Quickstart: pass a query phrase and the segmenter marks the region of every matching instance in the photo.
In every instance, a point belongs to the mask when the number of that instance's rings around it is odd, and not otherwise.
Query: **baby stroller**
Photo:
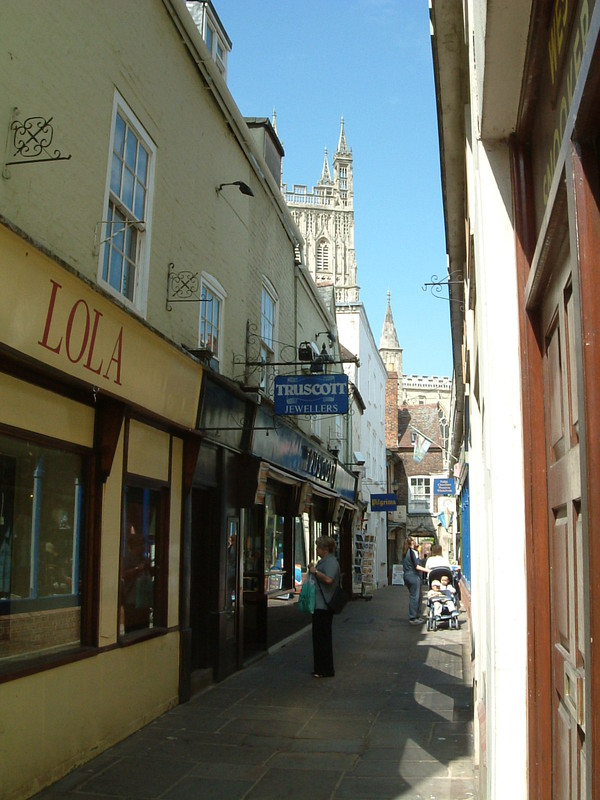
[[[454,593],[452,602],[449,598],[442,599],[434,598],[427,598],[427,604],[428,608],[427,631],[436,630],[440,622],[447,622],[450,629],[459,629],[459,622],[457,606],[458,602],[458,595]],[[431,590],[433,581],[440,581],[442,576],[447,576],[449,580],[448,585],[455,589],[452,568],[443,566],[438,566],[431,569],[428,575],[428,585]],[[442,606],[436,616],[434,605],[439,602]]]

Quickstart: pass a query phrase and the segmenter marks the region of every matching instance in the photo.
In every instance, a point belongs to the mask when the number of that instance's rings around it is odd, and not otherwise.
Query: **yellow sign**
[[[14,350],[88,383],[100,392],[106,392],[188,428],[195,426],[203,369],[175,347],[152,332],[139,320],[119,308],[106,297],[9,230],[0,225],[0,340]]]

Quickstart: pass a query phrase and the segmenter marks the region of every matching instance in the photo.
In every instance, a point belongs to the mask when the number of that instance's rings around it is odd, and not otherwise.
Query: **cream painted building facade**
[[[26,798],[190,696],[202,682],[221,680],[266,646],[269,598],[295,592],[295,568],[304,569],[318,534],[332,533],[349,564],[352,520],[357,512],[355,476],[332,456],[326,444],[339,427],[335,414],[324,416],[318,438],[309,419],[274,413],[276,377],[310,377],[311,362],[302,359],[299,346],[323,331],[335,331],[335,318],[304,264],[304,242],[281,195],[277,164],[283,150],[268,120],[245,121],[183,0],[80,1],[38,4],[9,0],[0,4],[0,29],[7,46],[0,78],[0,126],[8,141],[0,179],[0,373],[0,700],[5,726],[0,754],[1,795],[8,800]],[[343,378],[337,343],[332,344],[333,372]]]

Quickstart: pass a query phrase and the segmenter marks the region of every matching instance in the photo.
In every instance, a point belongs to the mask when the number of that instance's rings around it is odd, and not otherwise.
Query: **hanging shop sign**
[[[348,410],[348,377],[344,374],[327,374],[315,376],[276,376],[274,394],[275,414],[286,415],[310,415],[345,414]]]
[[[370,494],[371,506],[371,512],[385,511],[389,512],[397,510],[397,499],[396,494],[393,493],[389,494]]]
[[[455,478],[445,478],[443,479],[434,479],[434,495],[444,495],[455,496]]]

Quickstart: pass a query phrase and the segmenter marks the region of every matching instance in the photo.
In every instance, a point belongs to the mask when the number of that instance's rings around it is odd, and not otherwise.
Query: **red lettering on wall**
[[[67,359],[74,364],[82,363],[83,368],[121,386],[121,377],[123,342],[123,326],[119,329],[106,370],[102,373],[104,358],[97,352],[101,325],[103,314],[97,309],[89,307],[87,302],[82,298],[77,299],[70,308],[63,331],[59,320],[65,318],[64,313],[66,309],[61,306],[59,293],[63,286],[51,279],[52,286],[43,334],[37,344],[59,355],[64,351]],[[59,314],[60,309],[63,313]]]
[[[96,374],[100,374],[101,368],[102,370],[103,361],[101,360],[97,368],[94,368],[91,363],[93,358],[97,332],[100,318],[103,316],[98,310],[94,310],[95,315],[87,361],[86,360],[85,367]]]
[[[51,324],[58,290],[62,288],[61,285],[52,280],[51,279],[52,291],[48,308],[44,333],[42,339],[38,341],[38,344],[54,352],[59,353],[62,343],[62,337],[58,342],[58,344],[53,348],[48,342]]]
[[[122,350],[122,343],[123,329],[121,328],[118,335],[106,372],[103,377],[109,380],[109,372],[113,363],[116,365],[117,369],[116,377],[114,382],[118,385],[121,385],[121,372]]]
[[[66,352],[67,356],[72,363],[78,363],[81,359],[87,346],[90,324],[90,319],[89,308],[83,299],[79,299],[73,306],[69,315],[66,331]],[[85,308],[85,328],[83,336],[81,338],[79,353],[74,357],[71,352],[75,317],[79,307]]]

